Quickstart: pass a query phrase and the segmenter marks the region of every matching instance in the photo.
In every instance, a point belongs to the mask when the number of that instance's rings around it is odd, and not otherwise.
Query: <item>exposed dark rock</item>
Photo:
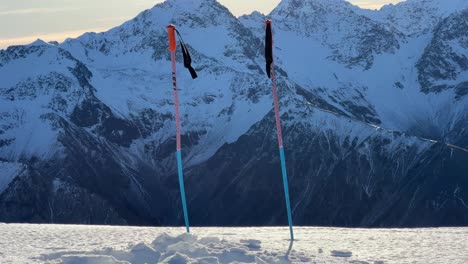
[[[464,89],[459,87],[464,87],[463,82],[457,85],[453,85],[454,81],[457,80],[459,75],[464,72],[468,72],[468,58],[466,53],[454,47],[454,44],[462,46],[465,45],[463,41],[468,37],[468,10],[455,14],[445,19],[438,25],[434,31],[434,36],[430,44],[425,50],[423,55],[417,64],[419,81],[421,85],[421,90],[426,93],[438,93],[445,90],[455,88],[458,98]]]

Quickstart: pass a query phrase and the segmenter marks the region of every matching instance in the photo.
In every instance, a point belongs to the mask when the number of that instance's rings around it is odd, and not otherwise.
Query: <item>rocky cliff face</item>
[[[417,65],[419,73],[418,77],[421,85],[422,91],[427,93],[432,92],[437,93],[447,89],[454,89],[458,98],[461,98],[468,93],[468,81],[466,77],[468,70],[468,59],[466,51],[468,48],[468,8],[463,11],[455,14],[443,20],[434,30],[434,34],[429,46],[427,46],[422,57],[419,61]]]
[[[0,52],[0,221],[108,224],[173,225],[182,223],[175,163],[175,134],[169,60],[165,25],[175,23],[189,45],[200,78],[193,81],[183,67],[181,55],[177,57],[183,132],[183,153],[189,209],[192,225],[276,225],[286,223],[269,80],[264,73],[263,46],[263,19],[270,16],[274,20],[275,50],[294,223],[304,225],[374,226],[431,226],[468,224],[467,146],[468,97],[464,85],[467,81],[466,11],[463,4],[444,9],[438,0],[413,0],[377,11],[364,11],[342,0],[285,0],[268,16],[257,13],[237,19],[215,0],[169,0],[141,14],[121,26],[100,34],[90,33],[57,45],[38,41],[26,46],[14,46]],[[423,21],[424,12],[414,6],[430,7],[433,25],[409,28],[390,18],[409,14],[407,21]]]

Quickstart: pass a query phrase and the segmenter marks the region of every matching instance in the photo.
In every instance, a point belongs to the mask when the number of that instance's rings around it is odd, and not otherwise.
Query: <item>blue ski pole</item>
[[[178,171],[179,184],[181,196],[184,218],[187,233],[190,233],[190,227],[189,223],[185,192],[184,183],[182,162],[181,147],[181,126],[180,122],[179,101],[178,93],[177,89],[176,70],[176,66],[175,55],[176,49],[175,26],[170,24],[167,28],[168,32],[169,42],[169,49],[171,53],[172,71],[173,90],[174,98],[175,109],[176,121],[176,152]]]
[[[267,19],[266,23],[266,41],[265,46],[266,68],[268,76],[271,77],[273,90],[274,105],[276,124],[278,141],[282,172],[284,192],[290,233],[291,240],[294,240],[293,226],[291,209],[290,202],[289,190],[287,174],[285,157],[280,119],[279,103],[277,91],[277,85],[274,68],[273,57],[273,39],[271,26],[273,21]]]

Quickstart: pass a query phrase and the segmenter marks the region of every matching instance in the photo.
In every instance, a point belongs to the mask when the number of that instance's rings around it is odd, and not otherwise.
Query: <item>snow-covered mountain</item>
[[[431,32],[443,19],[451,15],[464,9],[468,8],[468,2],[464,0],[449,0],[445,1],[423,0],[410,0],[401,2],[395,5],[391,4],[386,5],[379,10],[375,10],[357,9],[357,12],[363,14],[372,19],[387,24],[387,26],[392,27],[407,35],[418,35]]]
[[[88,33],[60,44],[39,41],[25,46],[14,46],[0,52],[0,187],[0,221],[174,225],[182,223],[174,154],[175,134],[169,58],[165,25],[175,23],[187,42],[200,78],[193,81],[183,68],[182,56],[177,57],[182,115],[183,153],[190,218],[193,225],[260,225],[285,223],[281,181],[269,82],[264,72],[263,20],[268,17],[274,20],[275,51],[294,220],[296,224],[355,226],[426,226],[467,224],[468,181],[466,175],[468,160],[468,58],[468,9],[464,1],[412,0],[376,11],[362,10],[342,0],[284,0],[268,15],[255,13],[237,18],[215,0],[168,0],[105,33]]]

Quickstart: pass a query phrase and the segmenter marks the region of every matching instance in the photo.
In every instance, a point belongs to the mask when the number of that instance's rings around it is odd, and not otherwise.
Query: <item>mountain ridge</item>
[[[2,176],[6,187],[0,194],[0,221],[127,224],[136,225],[176,225],[182,223],[174,150],[175,141],[169,61],[165,25],[176,22],[188,45],[200,78],[193,81],[183,68],[181,55],[177,55],[178,79],[181,101],[183,154],[190,218],[195,225],[276,225],[285,223],[281,190],[281,180],[276,147],[270,85],[264,71],[263,46],[263,15],[258,13],[237,18],[215,0],[169,0],[141,13],[133,19],[104,33],[89,33],[57,45],[39,41],[27,46],[14,46],[0,52],[0,158],[4,168],[28,168],[17,175]],[[277,73],[294,219],[296,224],[379,227],[467,225],[468,217],[462,206],[468,199],[468,183],[463,174],[466,169],[468,101],[464,86],[468,70],[462,67],[466,36],[461,23],[458,27],[449,26],[467,17],[462,8],[448,17],[442,14],[433,31],[417,28],[421,34],[409,34],[367,15],[345,1],[333,1],[342,9],[336,10],[319,0],[307,1],[284,0],[268,17],[273,19]],[[453,74],[435,74],[440,67],[428,62],[439,61],[454,68]],[[296,4],[305,5],[304,9],[292,8]],[[438,90],[440,83],[447,84],[446,88]],[[310,9],[322,7],[326,12]]]

